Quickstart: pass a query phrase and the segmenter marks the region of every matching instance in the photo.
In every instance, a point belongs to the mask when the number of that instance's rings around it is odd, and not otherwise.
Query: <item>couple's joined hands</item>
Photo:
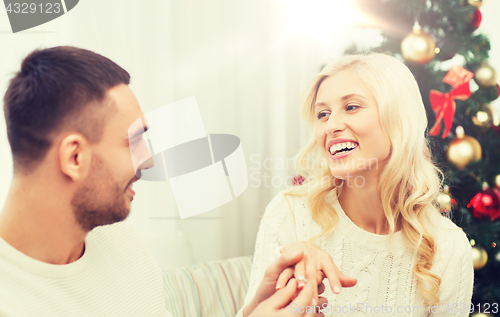
[[[325,291],[325,286],[322,281],[325,277],[329,279],[333,292],[338,293],[342,287],[353,287],[358,281],[354,278],[346,276],[335,266],[330,255],[311,242],[299,241],[281,248],[281,255],[278,260],[268,267],[252,301],[243,310],[243,315],[247,317],[254,317],[277,316],[281,317],[290,316],[304,316],[311,317],[324,316],[320,312],[306,313],[306,307],[322,306],[327,302],[326,298],[318,296]],[[297,308],[302,306],[304,308],[302,314]]]
[[[355,278],[344,275],[334,263],[331,255],[324,251],[315,244],[308,241],[298,241],[281,248],[281,254],[289,254],[299,251],[303,251],[303,258],[291,268],[287,268],[280,276],[277,283],[277,288],[281,288],[292,276],[297,280],[299,289],[305,285],[301,280],[307,280],[316,283],[315,291],[313,295],[313,302],[318,300],[318,295],[324,291],[324,285],[322,282],[325,277],[329,280],[331,288],[334,294],[338,294],[343,287],[353,287],[358,282]]]

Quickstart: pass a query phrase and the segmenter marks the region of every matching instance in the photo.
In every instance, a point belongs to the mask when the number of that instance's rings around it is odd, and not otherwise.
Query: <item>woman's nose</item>
[[[344,130],[346,126],[343,118],[342,115],[339,115],[331,114],[327,122],[326,127],[326,133],[329,134],[335,134],[336,132],[340,132]]]

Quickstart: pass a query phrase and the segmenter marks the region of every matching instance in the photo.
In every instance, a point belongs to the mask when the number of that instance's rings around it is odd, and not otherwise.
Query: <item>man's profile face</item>
[[[89,175],[77,190],[72,200],[72,204],[77,221],[84,230],[89,231],[98,226],[110,224],[124,220],[130,212],[130,203],[133,198],[134,193],[131,188],[133,182],[137,181],[136,172],[133,167],[129,143],[129,127],[136,119],[142,117],[142,112],[134,95],[127,85],[122,84],[111,88],[108,92],[108,97],[104,102],[114,113],[106,124],[100,143],[92,145],[92,154],[91,169]],[[152,166],[144,165],[140,168],[147,168]],[[145,142],[141,137],[139,142]],[[139,133],[144,133],[142,129]]]

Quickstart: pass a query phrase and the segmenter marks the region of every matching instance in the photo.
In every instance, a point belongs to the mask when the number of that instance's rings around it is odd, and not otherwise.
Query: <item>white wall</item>
[[[499,84],[500,82],[500,20],[498,16],[500,12],[500,1],[494,0],[486,0],[484,5],[480,8],[482,15],[482,22],[480,26],[477,31],[481,33],[486,35],[490,39],[491,45],[489,64],[497,71],[498,79]],[[490,104],[497,110],[500,115],[500,98],[497,99]]]
[[[73,45],[93,50],[110,58],[129,71],[132,77],[131,89],[136,93],[144,113],[170,102],[193,96],[197,98],[207,133],[227,133],[239,136],[242,142],[250,175],[265,174],[279,181],[292,173],[283,169],[266,170],[257,168],[266,157],[272,165],[293,156],[306,142],[309,132],[298,116],[298,99],[308,80],[319,71],[321,65],[342,54],[343,48],[353,40],[364,42],[372,39],[372,34],[332,23],[346,14],[341,10],[334,10],[337,19],[320,19],[316,29],[322,31],[319,39],[313,30],[303,34],[289,34],[290,26],[298,22],[290,16],[282,0],[247,0],[243,1],[217,0],[212,1],[192,0],[141,1],[137,0],[82,0],[71,12],[55,20],[27,31],[12,35],[6,12],[0,9],[0,90],[3,94],[12,75],[19,67],[21,59],[34,48],[60,45]],[[140,182],[135,185],[136,193],[131,218],[145,235],[178,230],[187,236],[195,255],[195,261],[207,261],[252,253],[257,229],[266,204],[285,185],[275,182],[275,186],[256,186],[256,181],[250,180],[250,186],[244,194],[226,205],[204,214],[201,219],[175,220],[178,214],[169,184]],[[492,46],[490,63],[500,72],[500,23],[496,15],[500,10],[500,2],[487,0],[482,9],[483,21],[480,31],[490,36]],[[12,175],[10,151],[6,137],[4,120],[0,120],[0,206],[4,203]],[[311,0],[306,6],[322,4],[319,0]],[[318,7],[312,7],[312,14],[318,14]],[[300,1],[288,0],[296,5]]]

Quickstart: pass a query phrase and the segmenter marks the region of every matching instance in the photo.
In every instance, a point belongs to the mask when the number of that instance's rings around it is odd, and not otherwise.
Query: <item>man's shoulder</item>
[[[84,255],[74,263],[58,266],[43,263],[33,264],[29,271],[0,259],[0,272],[8,277],[0,284],[0,310],[7,309],[20,316],[39,316],[80,315],[84,316],[107,315],[119,316],[134,315],[164,316],[165,306],[163,298],[163,282],[160,270],[138,231],[129,221],[95,228],[86,237]],[[82,302],[92,304],[81,306]],[[27,307],[25,301],[31,302]],[[56,294],[67,294],[61,297]]]
[[[89,244],[100,256],[105,257],[119,258],[130,261],[137,262],[136,265],[142,263],[151,266],[157,265],[156,264],[155,260],[142,236],[134,225],[128,220],[108,225],[94,228],[88,235],[86,239],[86,244]]]

